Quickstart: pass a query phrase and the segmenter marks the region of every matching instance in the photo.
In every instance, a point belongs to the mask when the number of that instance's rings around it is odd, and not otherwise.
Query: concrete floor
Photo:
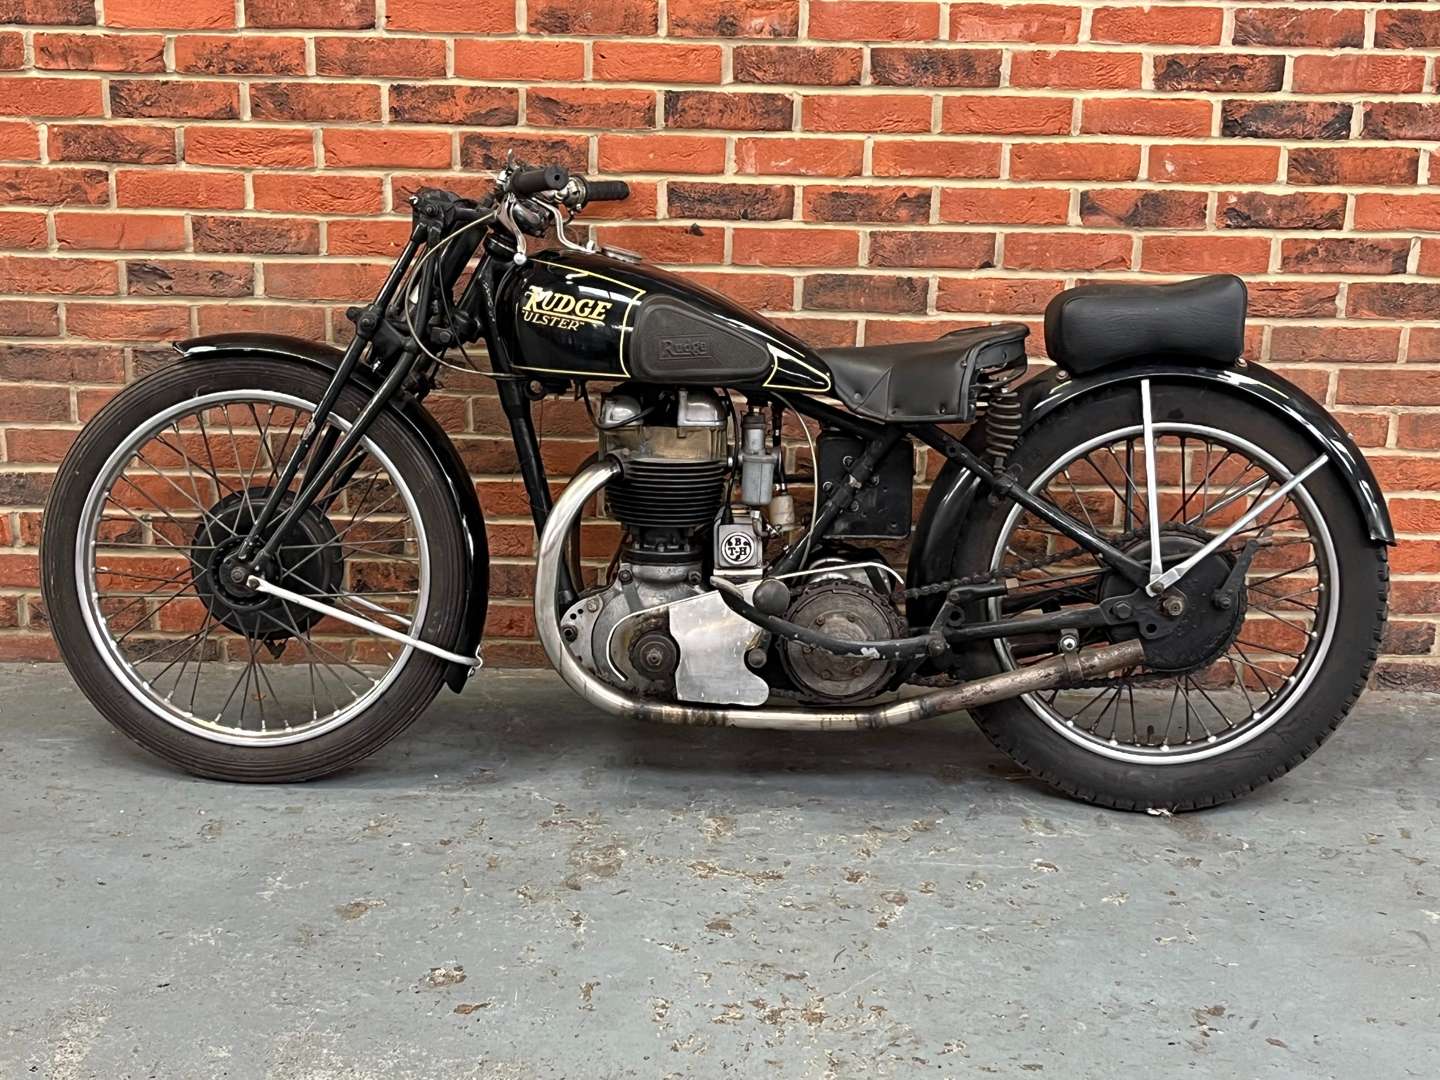
[[[205,783],[171,771],[109,730],[55,667],[3,667],[0,683],[0,1078],[461,1078],[1024,1076],[1091,1077],[1434,1077],[1440,1073],[1440,753],[1434,746],[1440,699],[1372,694],[1328,748],[1290,777],[1225,809],[1171,819],[1106,812],[1060,799],[1016,775],[963,718],[885,734],[815,736],[638,727],[594,714],[549,675],[484,673],[461,699],[446,693],[408,735],[352,773],[311,785],[263,788]]]

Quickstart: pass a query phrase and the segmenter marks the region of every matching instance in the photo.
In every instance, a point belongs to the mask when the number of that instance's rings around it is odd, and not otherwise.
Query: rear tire
[[[1302,484],[1332,537],[1338,580],[1338,616],[1308,683],[1273,723],[1223,752],[1168,761],[1156,754],[1144,761],[1117,760],[1099,740],[1091,746],[1042,718],[1035,699],[1013,699],[974,710],[976,722],[992,743],[1028,772],[1073,798],[1116,809],[1186,811],[1214,806],[1239,797],[1288,772],[1316,750],[1344,719],[1365,687],[1381,643],[1387,613],[1388,569],[1386,548],[1372,542],[1353,497],[1333,468],[1322,468]],[[1156,422],[1213,426],[1262,448],[1293,475],[1318,455],[1317,445],[1270,412],[1221,392],[1155,385],[1154,394]],[[1137,387],[1131,384],[1087,397],[1037,422],[1011,457],[1010,466],[1022,486],[1031,487],[1069,453],[1105,432],[1125,429],[1140,422]],[[954,576],[988,573],[995,563],[1013,504],[981,499],[953,557]],[[1010,669],[993,642],[978,642],[959,653],[957,674],[970,679]]]
[[[221,393],[282,395],[314,405],[330,380],[327,373],[280,359],[223,358],[177,363],[126,388],[86,425],[61,466],[43,518],[42,586],[54,636],[69,671],[92,704],[124,734],[148,750],[197,776],[243,782],[304,781],[338,771],[373,753],[415,721],[438,692],[447,664],[429,655],[401,645],[382,692],[338,725],[304,738],[300,728],[294,742],[239,735],[230,740],[191,722],[133,677],[106,647],[92,615],[84,567],[89,556],[77,551],[91,505],[99,485],[109,482],[102,473],[127,441],[191,399]],[[424,538],[429,577],[423,598],[423,622],[411,632],[427,641],[451,648],[459,636],[464,600],[464,539],[429,451],[392,417],[382,414],[367,434],[368,443],[391,463]],[[366,397],[348,389],[337,407],[338,417],[355,417]],[[197,599],[194,567],[190,568],[187,603]],[[218,632],[244,644],[248,639],[229,626]],[[210,640],[199,641],[202,655]]]

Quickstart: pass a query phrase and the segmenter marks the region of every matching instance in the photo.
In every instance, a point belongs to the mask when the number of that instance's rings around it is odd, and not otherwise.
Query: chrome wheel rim
[[[169,407],[126,437],[103,464],[83,506],[74,569],[82,616],[96,651],[130,698],[173,727],[215,742],[238,746],[280,746],[316,739],[354,720],[393,685],[412,659],[413,647],[336,633],[323,622],[302,621],[296,608],[275,604],[254,622],[282,651],[273,656],[262,640],[226,624],[221,615],[236,616],[201,593],[207,570],[196,557],[208,549],[185,543],[185,536],[223,535],[222,499],[251,511],[278,473],[315,406],[301,397],[257,388],[213,392]],[[356,472],[323,511],[342,553],[344,579],[333,592],[317,592],[309,566],[331,545],[287,543],[281,579],[291,588],[394,625],[423,626],[428,605],[430,570],[426,532],[411,488],[391,460],[368,435],[355,452]],[[385,567],[404,566],[390,571],[404,588],[380,589],[364,583],[388,584]],[[334,416],[329,422],[343,433],[350,423]]]
[[[1101,688],[1022,697],[1035,716],[1064,738],[1100,756],[1133,764],[1162,765],[1197,761],[1231,752],[1272,728],[1303,698],[1329,651],[1338,618],[1341,582],[1333,538],[1304,483],[1234,539],[1234,548],[1253,538],[1263,543],[1247,577],[1247,615],[1235,640],[1209,668],[1161,683],[1159,689]],[[1295,473],[1253,442],[1202,424],[1161,423],[1153,425],[1161,490],[1167,498],[1158,518],[1205,528],[1228,514],[1236,517],[1292,477]],[[1060,505],[1083,523],[1112,539],[1146,523],[1144,454],[1139,452],[1143,429],[1139,423],[1098,435],[1044,467],[1028,490]],[[988,564],[996,574],[1024,563],[1022,535],[1034,548],[1033,518],[1019,506],[1011,506]],[[1021,592],[1066,589],[1070,584],[1024,572],[1006,579]],[[1023,663],[1013,642],[999,638],[994,647],[1003,665],[1011,670]],[[1098,567],[1092,555],[1077,559],[1071,581],[1078,592],[1086,583],[1085,566]],[[1070,545],[1049,535],[1044,542],[1051,551]],[[989,601],[991,618],[1001,616],[1003,599]],[[1274,564],[1312,553],[1292,567]],[[1112,518],[1101,519],[1107,501],[1112,505]]]

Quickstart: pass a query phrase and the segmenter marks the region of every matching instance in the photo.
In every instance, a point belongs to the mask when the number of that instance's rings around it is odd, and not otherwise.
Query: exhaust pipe
[[[885,705],[866,708],[820,708],[814,709],[692,705],[648,701],[625,693],[584,670],[563,641],[554,599],[569,537],[589,500],[622,471],[612,458],[584,468],[561,493],[540,537],[537,559],[535,610],[538,634],[551,663],[571,689],[588,702],[609,713],[628,718],[669,724],[795,730],[863,730],[884,728],[967,709],[1029,693],[1059,688],[1071,681],[1093,678],[1143,663],[1143,645],[1137,639],[1070,654]]]

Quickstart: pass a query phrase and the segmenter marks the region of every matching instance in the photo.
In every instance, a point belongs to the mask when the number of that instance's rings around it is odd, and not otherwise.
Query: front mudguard
[[[392,413],[430,453],[462,530],[466,553],[465,580],[465,603],[459,641],[435,643],[464,655],[475,655],[481,642],[488,606],[489,570],[488,542],[483,512],[464,463],[449,436],[423,405],[411,398],[392,402]],[[182,360],[225,358],[275,358],[304,363],[333,374],[344,353],[331,346],[288,336],[262,333],[230,333],[195,338],[175,343]],[[458,692],[465,685],[469,672],[452,663],[446,671],[447,686]],[[357,366],[353,377],[362,389],[373,392],[377,383],[371,374]]]
[[[1287,379],[1254,364],[1217,369],[1154,362],[1142,365],[1108,368],[1076,378],[1054,367],[1020,387],[1025,430],[1056,410],[1087,395],[1118,385],[1149,379],[1158,383],[1189,384],[1234,394],[1271,411],[1305,433],[1330,459],[1331,465],[1338,470],[1365,521],[1370,538],[1376,544],[1394,544],[1395,535],[1383,494],[1368,463],[1347,433],[1325,409]],[[910,552],[907,584],[913,588],[944,580],[953,575],[954,536],[963,531],[984,483],[954,462],[947,462],[934,482],[919,519]],[[983,436],[978,427],[966,436],[972,450],[983,451]]]

